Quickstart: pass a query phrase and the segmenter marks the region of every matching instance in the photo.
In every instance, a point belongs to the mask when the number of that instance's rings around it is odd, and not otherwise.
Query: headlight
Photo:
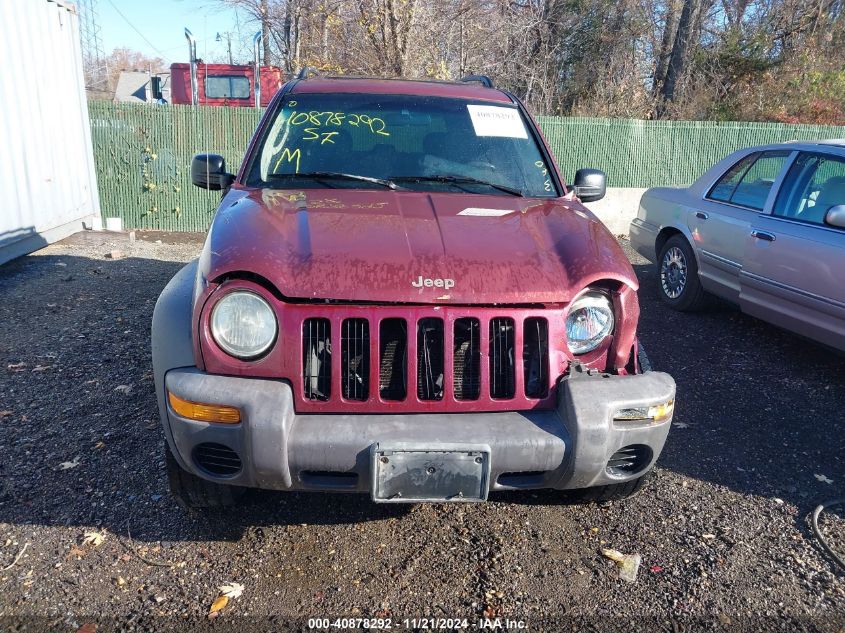
[[[232,291],[216,303],[211,314],[211,333],[216,343],[228,354],[240,359],[251,359],[260,356],[273,345],[277,332],[277,324],[273,310],[265,300],[255,293],[246,291]]]
[[[575,354],[582,354],[596,349],[607,335],[612,334],[614,327],[613,308],[610,299],[601,292],[589,290],[579,295],[571,304],[566,320],[566,332],[570,350]]]

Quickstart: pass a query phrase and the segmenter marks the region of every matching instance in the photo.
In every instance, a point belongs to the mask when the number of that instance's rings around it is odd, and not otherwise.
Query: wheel
[[[644,488],[651,475],[650,471],[635,479],[619,483],[567,491],[567,497],[571,502],[579,504],[597,503],[615,501],[620,501],[634,497]]]
[[[707,295],[700,282],[696,259],[691,247],[685,238],[681,235],[674,235],[668,239],[659,252],[657,261],[659,276],[658,291],[662,300],[672,308],[681,311],[694,311],[702,308],[706,304]]]
[[[221,484],[205,480],[186,471],[177,462],[170,449],[169,445],[166,445],[166,467],[171,493],[179,505],[186,509],[197,508],[209,508],[231,506],[236,504],[245,491],[243,487]]]

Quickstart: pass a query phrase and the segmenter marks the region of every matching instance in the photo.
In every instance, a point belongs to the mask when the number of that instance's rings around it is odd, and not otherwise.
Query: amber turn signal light
[[[179,416],[193,420],[212,423],[235,424],[241,422],[240,411],[236,408],[227,406],[198,403],[185,400],[175,395],[171,392],[168,392],[169,403],[174,412]]]

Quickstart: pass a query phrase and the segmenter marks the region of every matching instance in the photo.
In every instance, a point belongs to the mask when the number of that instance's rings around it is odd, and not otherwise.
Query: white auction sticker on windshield
[[[494,106],[468,105],[467,106],[476,135],[482,137],[528,138],[526,130],[518,110],[514,108]]]

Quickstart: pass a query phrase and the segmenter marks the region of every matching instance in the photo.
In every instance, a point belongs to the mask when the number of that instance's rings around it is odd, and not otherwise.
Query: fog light
[[[646,421],[661,422],[671,417],[674,407],[674,401],[668,401],[668,402],[646,407],[636,407],[621,409],[614,414],[614,421]]]
[[[235,424],[241,422],[240,411],[236,408],[227,406],[198,403],[193,402],[180,398],[169,391],[168,395],[170,406],[177,415],[193,420],[205,422],[229,424]]]

